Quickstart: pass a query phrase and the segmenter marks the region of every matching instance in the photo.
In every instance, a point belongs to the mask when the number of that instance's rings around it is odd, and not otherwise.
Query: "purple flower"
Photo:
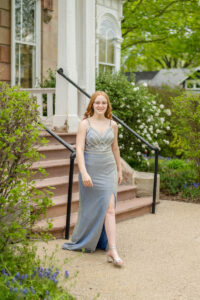
[[[23,275],[21,275],[20,279],[23,280],[24,280],[25,276]]]
[[[49,291],[47,289],[46,294],[47,295],[49,295]]]
[[[15,276],[16,279],[19,279],[20,275],[20,273],[18,271]]]
[[[25,287],[23,290],[23,294],[27,294],[27,289]]]
[[[17,288],[15,287],[13,290],[13,292],[17,292]]]
[[[68,278],[69,277],[69,273],[66,269],[64,276],[65,274],[65,278]]]
[[[43,278],[43,273],[41,272],[39,272],[39,277],[42,278]]]

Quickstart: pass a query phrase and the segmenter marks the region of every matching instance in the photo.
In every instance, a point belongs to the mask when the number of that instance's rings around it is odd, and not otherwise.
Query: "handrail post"
[[[71,207],[72,195],[73,177],[74,165],[75,155],[76,157],[75,151],[71,153],[70,158],[70,168],[69,175],[68,192],[67,210],[66,217],[66,222],[65,235],[65,239],[69,239],[70,223]]]
[[[155,151],[155,159],[154,174],[154,178],[153,193],[152,211],[153,215],[155,212],[156,201],[157,185],[157,181],[158,165],[158,157],[159,151],[157,148]]]

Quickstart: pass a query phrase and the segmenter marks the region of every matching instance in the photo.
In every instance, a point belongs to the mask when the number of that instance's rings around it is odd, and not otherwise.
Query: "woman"
[[[97,91],[92,95],[83,119],[80,123],[77,134],[76,147],[77,160],[79,169],[80,204],[79,209],[78,220],[72,235],[72,243],[65,243],[62,249],[75,250],[79,250],[83,249],[87,252],[94,252],[96,248],[107,250],[107,255],[108,261],[112,261],[117,266],[122,266],[123,262],[117,252],[115,234],[115,213],[117,189],[117,184],[120,184],[122,180],[122,172],[120,160],[120,154],[118,144],[118,127],[115,121],[112,120],[111,105],[107,94],[101,91]]]

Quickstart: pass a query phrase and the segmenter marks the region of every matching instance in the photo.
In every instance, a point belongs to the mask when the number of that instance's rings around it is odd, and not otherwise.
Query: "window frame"
[[[35,70],[35,76],[33,76],[33,80],[32,87],[37,87],[39,83],[41,80],[41,0],[35,0],[36,2],[36,10],[35,31],[35,43],[31,42],[25,42],[17,40],[15,34],[16,36],[15,27],[15,0],[12,0],[11,5],[11,11],[12,9],[11,17],[12,21],[11,22],[11,86],[12,86],[16,85],[15,81],[16,77],[16,44],[35,46],[35,62],[34,66]]]

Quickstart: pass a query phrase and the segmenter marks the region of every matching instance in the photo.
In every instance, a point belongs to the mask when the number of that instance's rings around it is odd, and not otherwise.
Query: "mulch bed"
[[[168,195],[164,193],[160,192],[160,200],[166,200],[177,201],[181,202],[194,203],[200,204],[200,199],[193,200],[193,199],[186,198],[182,198],[180,194],[176,195]]]

